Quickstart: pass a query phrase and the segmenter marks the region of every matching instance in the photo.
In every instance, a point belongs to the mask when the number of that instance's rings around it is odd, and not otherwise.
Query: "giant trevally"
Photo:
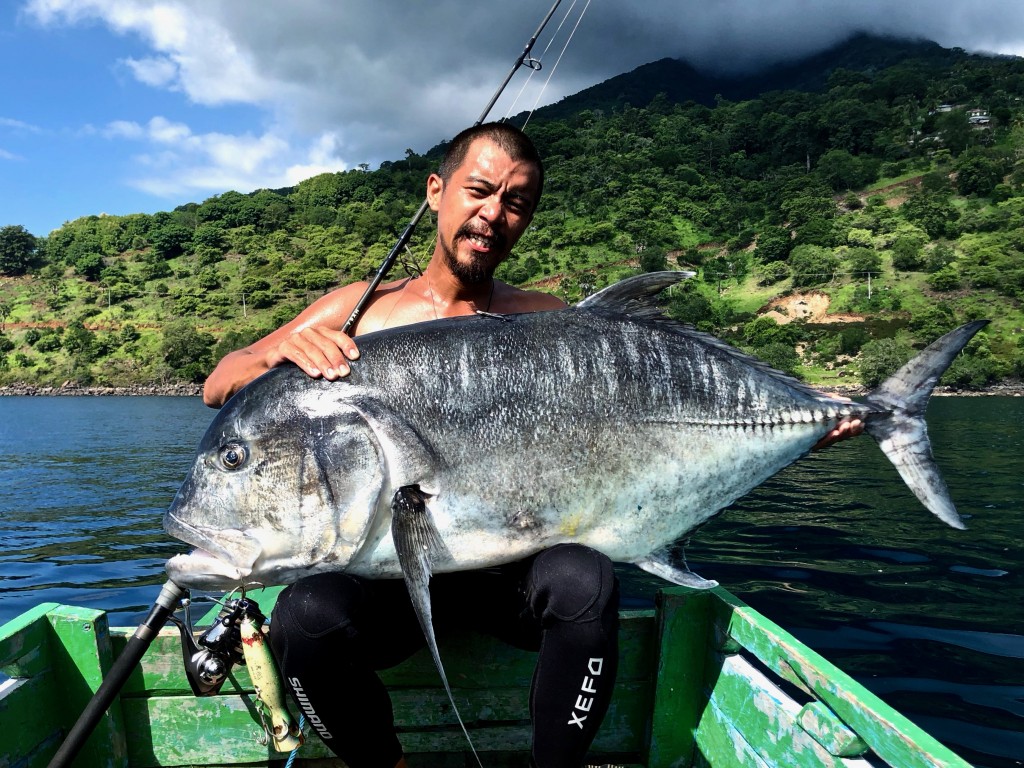
[[[339,569],[366,577],[404,577],[435,663],[457,715],[432,628],[428,585],[431,572],[478,568],[519,559],[561,542],[578,541],[682,585],[715,586],[673,561],[670,545],[809,450],[844,417],[858,416],[926,508],[954,527],[963,527],[933,460],[922,413],[939,376],[985,322],[971,322],[935,341],[860,404],[835,400],[706,335],[667,319],[654,307],[653,296],[688,273],[655,273],[622,281],[565,310],[506,316],[488,314],[423,323],[361,336],[349,377],[336,382],[310,378],[294,366],[277,367],[237,392],[210,424],[189,474],[164,518],[166,531],[198,549],[167,561],[169,578],[182,587],[224,588],[246,583],[287,583],[318,571]]]
[[[364,335],[349,377],[336,381],[309,378],[293,365],[276,368],[244,387],[219,411],[202,440],[194,463],[164,518],[166,531],[198,549],[167,562],[169,578],[184,587],[225,588],[248,582],[279,585],[325,569],[381,578],[483,567],[516,560],[561,542],[577,541],[675,582],[696,586],[710,585],[670,560],[669,547],[729,504],[804,455],[844,417],[859,417],[925,507],[954,528],[963,527],[933,459],[922,414],[938,377],[985,321],[969,322],[933,343],[860,403],[830,397],[713,338],[660,315],[654,296],[687,273],[651,273],[622,281],[565,310],[506,316],[483,315],[440,320]]]

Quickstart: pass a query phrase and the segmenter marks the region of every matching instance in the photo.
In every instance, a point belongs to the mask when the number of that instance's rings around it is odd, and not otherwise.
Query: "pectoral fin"
[[[480,760],[460,715],[452,694],[440,656],[433,627],[429,584],[434,565],[452,558],[445,546],[426,506],[426,499],[430,497],[417,486],[406,486],[399,489],[393,497],[391,506],[392,516],[391,531],[402,572],[413,606],[456,717],[479,764]]]
[[[681,568],[670,561],[667,551],[662,551],[636,562],[636,565],[647,572],[667,580],[675,584],[696,589],[709,589],[719,586],[717,581],[707,580],[689,570],[684,561]]]

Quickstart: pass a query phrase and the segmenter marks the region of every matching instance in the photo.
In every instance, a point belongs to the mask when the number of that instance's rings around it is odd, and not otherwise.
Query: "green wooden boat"
[[[706,592],[671,587],[659,594],[655,610],[622,611],[619,681],[613,703],[593,747],[592,763],[659,768],[666,766],[778,768],[821,766],[848,768],[963,766],[967,763],[812,650],[722,588]],[[288,756],[274,751],[263,736],[257,700],[245,667],[236,666],[218,696],[196,698],[183,673],[180,638],[173,628],[163,629],[74,764],[78,766],[192,766],[281,765]],[[0,628],[0,724],[0,768],[45,766],[136,628],[109,627],[105,612],[45,603]],[[535,658],[487,638],[471,634],[448,638],[441,650],[459,708],[486,766],[526,765],[525,749],[529,742],[528,693]],[[469,766],[471,758],[429,656],[424,652],[385,674],[411,766]],[[297,764],[337,765],[313,733],[295,756]],[[268,614],[277,590],[250,592]]]

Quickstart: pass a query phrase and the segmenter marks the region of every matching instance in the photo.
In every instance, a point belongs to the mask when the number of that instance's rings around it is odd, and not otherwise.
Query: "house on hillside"
[[[991,120],[990,116],[987,110],[975,108],[968,110],[968,121],[971,126],[986,126],[990,124]]]

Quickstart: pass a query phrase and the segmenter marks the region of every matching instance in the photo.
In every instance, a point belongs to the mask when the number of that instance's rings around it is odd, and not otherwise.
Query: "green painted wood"
[[[698,755],[694,760],[695,765],[717,768],[771,768],[758,755],[748,742],[744,734],[739,732],[727,714],[723,714],[710,702],[701,715],[700,726],[695,736]]]
[[[151,698],[124,699],[122,706],[126,727],[129,737],[127,746],[129,762],[132,768],[191,765],[201,766],[266,761],[272,756],[281,757],[268,746],[260,744],[263,734],[259,726],[253,697],[249,695],[198,698],[187,696],[163,696]]]
[[[868,749],[864,741],[827,707],[822,702],[814,701],[805,705],[801,710],[797,719],[801,727],[813,738],[833,755],[844,757],[851,757],[864,754]]]
[[[29,677],[45,669],[49,664],[46,654],[49,625],[45,617],[52,610],[59,606],[55,603],[43,603],[0,626],[0,673],[12,678],[19,677]]]
[[[704,666],[710,630],[709,597],[706,592],[677,588],[660,592],[658,599],[658,644],[649,651],[657,661],[655,690],[653,699],[649,743],[645,761],[650,768],[691,765],[695,746],[694,733],[705,703],[701,684],[704,677]]]
[[[53,631],[54,641],[50,644],[55,677],[61,682],[59,697],[65,725],[69,730],[101,684],[113,661],[106,613],[102,611],[61,606],[46,614]],[[119,701],[115,699],[81,750],[77,765],[101,768],[128,768],[124,732]]]
[[[199,764],[234,764],[281,757],[261,742],[253,695],[219,696],[200,699],[188,696],[164,696],[123,700],[122,705],[129,738],[128,751],[131,768]],[[494,687],[486,691],[454,691],[456,703],[479,751],[527,750],[530,742],[528,690]],[[467,746],[443,689],[396,689],[391,692],[399,736],[407,752],[464,751]],[[619,688],[593,747],[595,752],[638,755],[647,730],[644,704],[652,695],[649,686],[637,683]],[[300,753],[303,758],[330,755],[314,735],[308,738]]]
[[[58,689],[54,675],[50,672],[42,672],[29,678],[11,679],[0,685],[0,723],[4,724],[0,732],[0,768],[33,768],[46,765],[56,750],[63,736],[62,728],[54,714],[58,709],[57,695]]]
[[[777,674],[786,679],[797,682],[821,701],[858,734],[877,756],[890,765],[902,768],[970,768],[969,764],[821,656],[802,644],[795,638],[724,590],[716,590],[715,621],[734,639]]]
[[[715,710],[723,715],[735,730],[743,734],[747,743],[760,759],[774,768],[842,768],[841,758],[834,756],[807,733],[798,723],[801,707],[772,681],[740,655],[722,657],[714,672],[710,700]]]
[[[848,757],[864,748],[846,724],[862,733],[875,752],[896,767],[967,765],[811,650],[722,590],[703,593],[676,587],[661,595],[657,611],[622,613],[620,676],[612,706],[594,745],[594,755],[613,755],[616,764],[644,760],[647,766],[750,766],[754,768],[820,766],[874,768],[881,763]],[[124,752],[131,766],[264,764],[283,757],[261,743],[251,683],[244,667],[236,668],[221,697],[193,698],[183,674],[178,631],[166,629],[157,637],[123,693],[120,705],[128,737]],[[55,677],[77,679],[88,691],[134,631],[133,627],[106,631],[104,615],[48,606],[0,628],[0,661],[10,668],[35,672],[33,677],[0,686],[0,755],[33,748],[44,757],[56,748],[52,730],[37,722],[35,733],[13,717],[14,708],[50,711],[65,729],[81,709],[69,715]],[[479,748],[511,766],[529,745],[528,692],[536,656],[469,633],[445,638],[441,648],[460,708]],[[403,744],[409,753],[443,752],[456,761],[466,748],[429,656],[424,651],[384,675],[391,689]],[[762,669],[737,656],[719,661],[713,650],[745,648],[775,674],[795,682],[821,700],[800,708]],[[300,753],[305,760],[329,757],[314,734]],[[3,733],[13,725],[25,746]],[[276,595],[263,596],[261,605],[267,612]],[[9,763],[20,768],[34,768],[43,762]],[[38,696],[60,698],[36,704]],[[78,765],[112,765],[102,760]]]

